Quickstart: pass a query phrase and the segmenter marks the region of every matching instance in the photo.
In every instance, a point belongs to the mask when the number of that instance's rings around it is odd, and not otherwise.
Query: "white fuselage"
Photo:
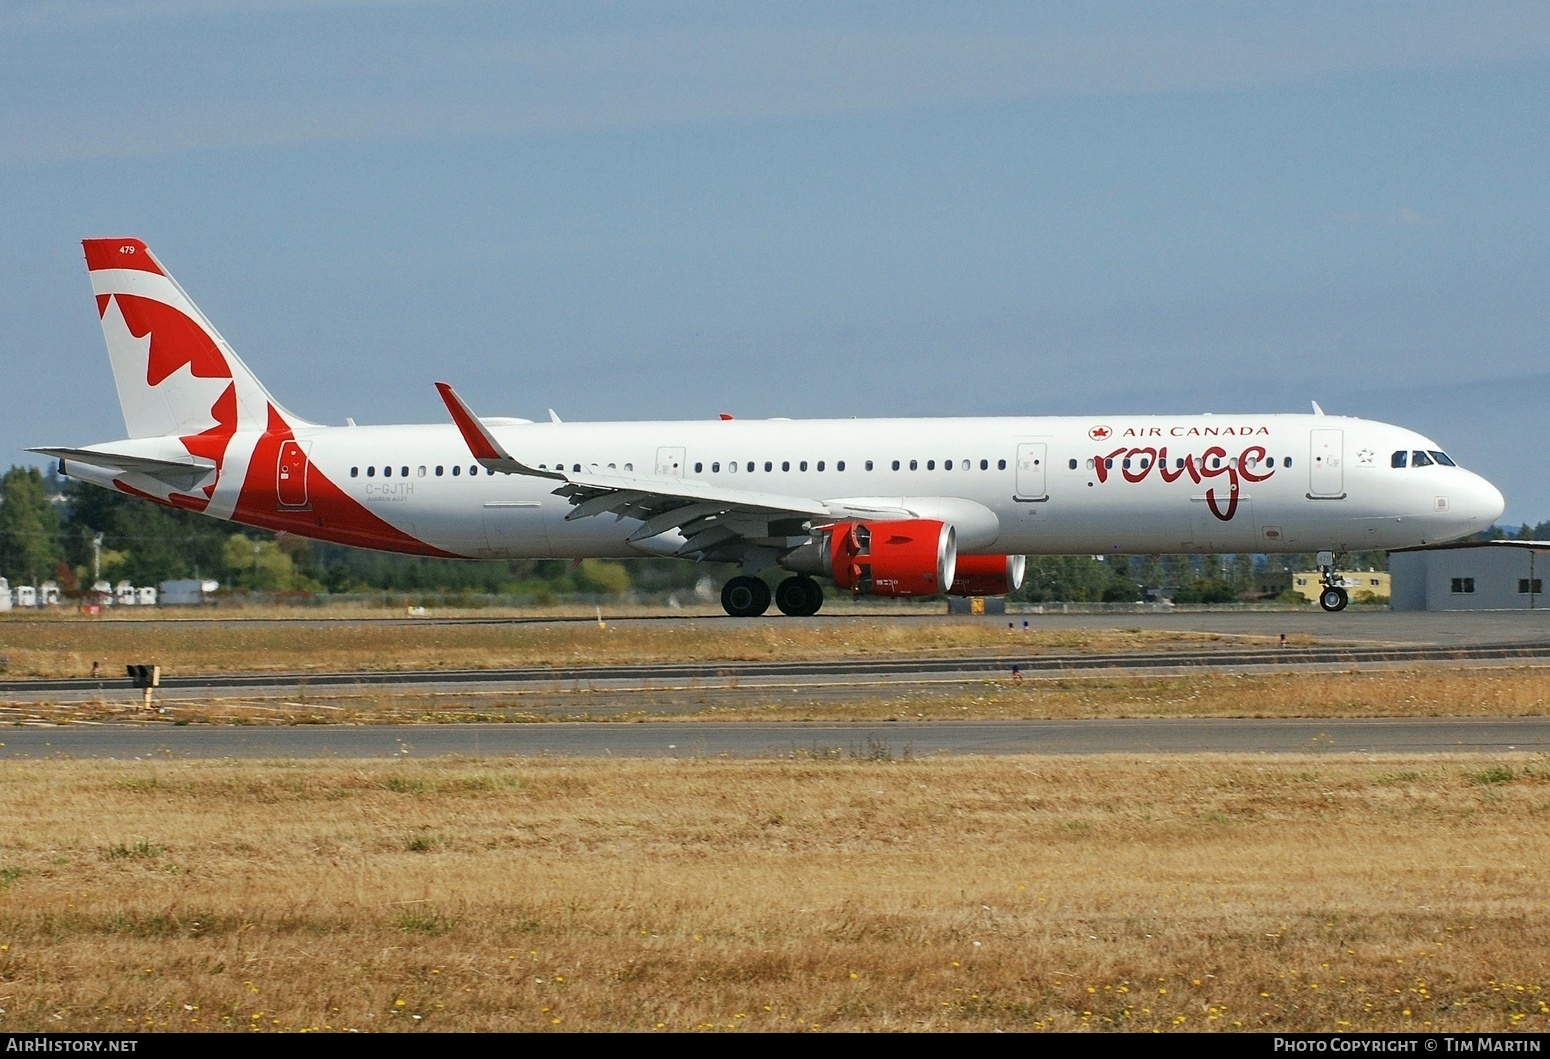
[[[585,423],[488,423],[508,452],[536,468],[674,476],[763,493],[818,499],[839,508],[893,507],[959,524],[958,549],[965,554],[1016,554],[1257,552],[1386,549],[1454,539],[1486,529],[1503,509],[1502,495],[1479,475],[1433,458],[1419,467],[1409,453],[1439,453],[1441,446],[1407,429],[1353,418],[1306,415],[1217,415],[1188,417],[1031,418]],[[440,552],[479,558],[616,557],[674,553],[681,541],[674,532],[628,544],[639,522],[607,515],[566,519],[572,508],[549,479],[486,472],[470,456],[467,444],[452,425],[296,428],[313,467],[368,511]],[[1394,452],[1406,452],[1405,467],[1395,467]]]

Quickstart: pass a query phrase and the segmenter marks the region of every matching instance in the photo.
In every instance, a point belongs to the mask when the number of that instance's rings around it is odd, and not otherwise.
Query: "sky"
[[[760,4],[301,0],[6,0],[0,9],[0,442],[0,466],[33,460],[24,447],[113,441],[124,433],[78,242],[85,236],[139,236],[153,250],[283,405],[318,423],[443,422],[433,381],[452,381],[481,414],[576,420],[863,416],[1176,414],[1324,410],[1411,426],[1504,490],[1508,525],[1550,516],[1550,4],[1531,2]]]

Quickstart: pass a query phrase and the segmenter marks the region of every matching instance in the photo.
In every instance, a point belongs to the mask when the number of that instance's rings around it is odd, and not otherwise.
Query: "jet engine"
[[[1000,596],[1016,590],[1022,583],[1026,566],[1026,555],[974,555],[958,557],[955,576],[948,591],[951,595],[970,596]]]
[[[794,571],[832,577],[837,586],[853,593],[900,597],[941,595],[953,581],[957,559],[954,527],[935,520],[918,519],[880,522],[845,521],[820,528],[821,539],[788,555],[781,564]]]

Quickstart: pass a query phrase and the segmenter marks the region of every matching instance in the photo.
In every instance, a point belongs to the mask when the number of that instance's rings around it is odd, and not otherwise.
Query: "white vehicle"
[[[772,595],[786,614],[815,614],[823,600],[820,575],[847,592],[891,596],[996,595],[1018,586],[1026,554],[1319,552],[1325,610],[1346,606],[1334,556],[1345,551],[1402,547],[1456,539],[1488,528],[1505,507],[1500,492],[1416,432],[1382,423],[1322,415],[1245,415],[575,423],[480,417],[445,383],[437,384],[454,424],[328,427],[305,422],[278,404],[140,240],[87,239],[85,252],[129,438],[82,448],[33,448],[60,460],[60,473],[117,491],[239,523],[362,547],[433,556],[499,559],[670,556],[740,564],[721,596],[730,615],[757,616],[772,600],[760,571],[778,567],[791,572]]]

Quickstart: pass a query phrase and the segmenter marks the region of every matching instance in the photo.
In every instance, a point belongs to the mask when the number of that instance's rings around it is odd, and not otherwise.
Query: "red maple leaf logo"
[[[1092,427],[1089,431],[1090,438],[1100,441],[1106,439],[1112,435],[1112,430],[1108,426],[1102,425]]]

